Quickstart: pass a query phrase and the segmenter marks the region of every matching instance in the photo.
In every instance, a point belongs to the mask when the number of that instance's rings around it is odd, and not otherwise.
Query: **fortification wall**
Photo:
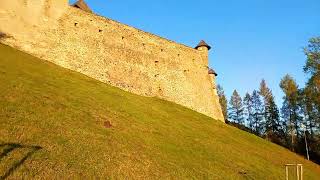
[[[1,41],[5,43],[66,68],[79,72],[91,77],[118,87],[136,94],[147,96],[154,96],[177,103],[217,119],[223,120],[223,117],[216,92],[213,88],[212,78],[208,73],[208,65],[207,52],[194,49],[139,30],[129,26],[67,6],[60,7],[60,3],[64,4],[63,0],[56,6],[47,6],[53,1],[43,0],[43,4],[32,8],[41,9],[40,14],[34,17],[35,21],[29,22],[18,16],[15,21],[10,21],[13,17],[10,13],[4,14],[0,19],[1,24],[5,22],[11,25],[7,27],[0,26],[0,31],[12,36]],[[13,31],[11,27],[17,27],[22,25],[25,26],[17,31]],[[0,8],[0,12],[9,11],[4,8]],[[47,12],[59,12],[52,16]],[[15,8],[6,8],[10,11],[15,12]],[[37,0],[28,0],[32,2]]]

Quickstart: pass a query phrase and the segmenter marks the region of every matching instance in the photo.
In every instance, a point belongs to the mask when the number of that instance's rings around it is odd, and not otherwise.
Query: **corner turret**
[[[206,68],[208,65],[208,55],[209,51],[211,48],[211,46],[207,44],[204,40],[201,40],[197,46],[194,48],[197,50],[202,54],[203,64]]]
[[[215,95],[217,95],[217,92],[216,87],[217,89],[216,84],[216,78],[218,75],[214,70],[210,68],[208,71],[208,73],[210,77],[211,82],[213,83],[213,87]]]
[[[201,42],[194,48],[200,51],[209,51],[211,49],[211,45],[210,47],[204,40],[199,41]]]

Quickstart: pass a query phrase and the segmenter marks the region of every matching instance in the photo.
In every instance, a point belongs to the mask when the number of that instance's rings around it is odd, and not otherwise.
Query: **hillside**
[[[155,98],[147,98],[131,94],[76,73],[38,59],[6,46],[0,44],[0,178],[15,179],[22,176],[48,179],[66,177],[105,177],[121,179],[153,179],[157,178],[176,179],[284,179],[284,163],[303,163],[305,170],[305,179],[316,179],[320,177],[320,167],[283,148],[178,105]]]

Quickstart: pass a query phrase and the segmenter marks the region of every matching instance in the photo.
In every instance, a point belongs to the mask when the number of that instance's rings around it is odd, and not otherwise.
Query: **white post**
[[[298,166],[297,164],[296,169],[297,180],[300,180],[299,168],[299,164]]]
[[[301,165],[301,180],[303,180],[303,165]]]
[[[307,154],[307,159],[310,160],[309,155],[308,145],[306,136],[306,132],[304,130],[305,141]]]
[[[303,124],[301,124],[301,126],[304,132],[304,136],[306,149],[307,155],[307,159],[310,160],[309,155],[308,145],[306,135],[306,126]]]

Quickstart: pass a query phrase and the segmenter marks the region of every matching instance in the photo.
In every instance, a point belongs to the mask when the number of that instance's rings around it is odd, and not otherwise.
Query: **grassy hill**
[[[153,179],[157,178],[170,179],[284,179],[284,163],[303,163],[305,170],[305,179],[320,179],[320,167],[285,149],[254,136],[231,127],[178,105],[155,98],[143,97],[131,94],[79,74],[38,59],[6,46],[0,44],[0,179],[7,178],[15,179],[24,176],[31,178],[43,178],[47,179],[67,177],[71,178],[100,177],[107,177],[113,179]]]

